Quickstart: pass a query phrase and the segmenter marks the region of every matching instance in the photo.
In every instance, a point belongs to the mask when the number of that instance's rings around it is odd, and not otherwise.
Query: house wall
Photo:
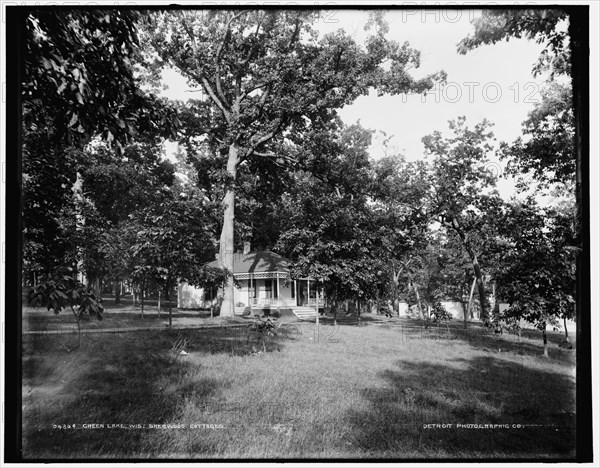
[[[240,307],[241,305],[246,306],[250,305],[250,298],[252,297],[250,285],[250,280],[240,280],[239,282],[241,286],[240,288],[236,288],[234,292],[234,298],[236,306]],[[292,297],[292,292],[293,284],[285,285],[285,280],[281,278],[279,280],[279,295],[278,295],[280,306],[286,307],[296,305],[296,299]],[[258,303],[267,303],[268,296],[269,294],[266,288],[266,279],[257,279],[252,281],[252,290],[254,286],[256,282]],[[270,297],[274,299],[275,291],[275,279],[273,279],[271,295]]]
[[[441,304],[452,317],[452,319],[457,319],[464,320],[464,312],[462,303],[458,302],[450,301],[443,301]]]
[[[181,309],[193,309],[208,308],[211,301],[206,301],[204,298],[204,290],[201,288],[197,288],[185,282],[183,282],[178,284],[177,299],[177,307]]]
[[[187,283],[183,282],[178,285],[177,304],[177,308],[188,309],[192,309],[209,308],[213,301],[204,299],[204,289],[191,286]],[[296,297],[292,298],[292,294],[293,282],[285,286],[285,280],[280,278],[279,281],[279,291],[280,307],[290,307],[296,305]],[[234,290],[234,300],[236,307],[245,307],[250,305],[249,284],[249,280],[239,280],[241,287]],[[260,305],[261,299],[266,301],[268,293],[265,284],[267,282],[263,279],[252,280],[252,284],[257,283],[257,293]],[[275,288],[275,283],[273,280],[273,288]],[[274,291],[270,294],[274,296]]]

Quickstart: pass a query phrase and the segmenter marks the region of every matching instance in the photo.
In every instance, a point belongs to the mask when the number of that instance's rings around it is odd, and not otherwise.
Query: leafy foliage
[[[531,176],[537,181],[545,185],[554,183],[573,184],[575,179],[576,167],[574,133],[574,118],[572,104],[572,91],[570,87],[553,82],[547,85],[541,93],[541,99],[535,106],[523,123],[523,132],[524,138],[519,138],[511,144],[503,143],[501,147],[501,154],[503,158],[508,160],[508,171],[514,175],[528,175],[528,182],[532,181]]]
[[[97,133],[102,133],[108,143],[115,142],[120,149],[132,137],[138,134],[138,128],[148,131],[158,122],[163,125],[176,122],[175,114],[153,96],[144,96],[134,76],[134,63],[137,59],[139,41],[136,26],[140,14],[134,10],[57,10],[31,8],[23,20],[25,33],[24,78],[22,86],[24,128],[34,131],[51,125],[59,142],[81,146]]]
[[[313,167],[320,168],[313,173],[300,171],[295,174],[289,193],[282,197],[280,216],[285,221],[276,248],[293,261],[292,275],[296,277],[310,276],[323,288],[328,296],[337,299],[375,297],[378,279],[382,274],[377,259],[378,245],[376,221],[367,203],[367,191],[370,178],[367,149],[370,142],[369,132],[358,126],[341,129],[336,138],[325,141],[315,140],[312,147]]]
[[[64,276],[61,278],[45,282],[39,285],[30,292],[29,297],[29,301],[32,306],[44,306],[58,314],[62,309],[67,307],[71,308],[76,317],[78,322],[83,318],[95,317],[99,320],[102,320],[103,307],[100,300],[83,284],[70,276]],[[76,311],[74,307],[79,307]]]
[[[495,226],[501,212],[502,201],[496,189],[496,180],[486,155],[493,150],[490,140],[494,137],[490,130],[491,124],[485,120],[470,130],[466,125],[466,118],[460,117],[455,121],[451,121],[449,125],[454,135],[444,139],[439,131],[423,138],[427,154],[434,157],[429,182],[430,186],[429,207],[431,217],[439,222],[447,232],[457,236],[471,260],[477,281],[483,318],[487,317],[486,298],[480,262],[483,253],[487,251],[494,242]]]
[[[545,47],[533,68],[534,77],[544,71],[550,71],[552,75],[570,74],[570,53],[567,29],[559,27],[570,18],[567,11],[559,9],[521,9],[517,10],[503,9],[483,10],[482,15],[473,20],[475,30],[473,34],[460,41],[457,48],[459,53],[464,54],[477,47],[488,44],[494,44],[503,40],[508,40],[512,37],[519,38],[524,37],[544,45]]]
[[[558,326],[558,318],[571,318],[575,317],[575,291],[576,285],[575,260],[578,250],[574,245],[570,215],[555,208],[542,209],[531,198],[521,203],[513,203],[507,216],[505,254],[501,261],[502,268],[498,275],[499,292],[504,299],[510,303],[510,308],[503,314],[503,319],[512,324],[523,319],[544,330],[547,325]]]
[[[185,134],[189,141],[204,134],[214,156],[204,162],[216,183],[224,188],[223,201],[225,205],[220,241],[220,260],[229,271],[233,268],[230,252],[234,251],[235,203],[239,168],[250,159],[266,159],[254,165],[264,174],[267,163],[280,167],[305,163],[304,155],[315,132],[321,132],[335,120],[337,110],[375,87],[381,93],[424,92],[446,76],[443,72],[415,80],[407,71],[419,65],[419,54],[406,43],[402,45],[385,39],[386,26],[381,17],[374,17],[370,24],[380,26],[363,48],[341,30],[319,38],[312,26],[319,12],[307,10],[231,10],[189,11],[179,10],[155,13],[148,20],[149,41],[164,62],[176,67],[194,86],[201,88],[207,97],[206,101],[195,105],[195,114],[186,114],[188,121],[201,120],[200,131]],[[230,288],[225,288],[224,312],[231,309]]]

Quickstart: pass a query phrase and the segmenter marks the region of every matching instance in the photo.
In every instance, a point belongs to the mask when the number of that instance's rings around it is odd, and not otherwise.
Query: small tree
[[[81,344],[81,320],[95,317],[99,320],[102,320],[103,307],[100,299],[95,296],[84,284],[70,276],[65,275],[58,279],[47,281],[39,285],[30,292],[29,301],[32,306],[45,306],[49,310],[53,310],[56,315],[64,308],[70,308],[76,320],[78,329],[79,347]]]
[[[213,271],[207,272],[206,264],[215,256],[216,247],[213,242],[212,231],[213,226],[206,216],[200,199],[183,197],[179,199],[168,198],[157,206],[151,206],[137,214],[139,227],[133,249],[136,278],[144,282],[152,281],[161,286],[169,303],[169,325],[172,324],[171,294],[179,281],[186,281],[193,285],[200,286],[204,281],[211,282],[217,277],[222,279],[227,278],[227,270],[215,275]]]
[[[533,324],[542,331],[544,343],[544,356],[548,357],[546,330],[547,325],[559,328],[559,319],[573,318],[575,314],[575,291],[576,285],[575,260],[578,250],[573,244],[570,216],[554,209],[540,209],[532,198],[524,202],[513,204],[507,214],[507,232],[514,232],[513,236],[505,235],[505,253],[498,276],[498,281],[502,297],[510,303],[510,307],[502,313],[502,318],[516,327],[521,319]],[[513,231],[518,225],[518,232]]]

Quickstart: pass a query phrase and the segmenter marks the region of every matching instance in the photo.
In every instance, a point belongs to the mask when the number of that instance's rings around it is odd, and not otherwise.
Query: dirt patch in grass
[[[574,457],[574,351],[552,347],[549,360],[542,357],[541,342],[499,337],[482,329],[469,335],[455,330],[437,336],[435,330],[420,331],[415,322],[397,323],[384,328],[379,325],[337,325],[324,323],[318,333],[313,323],[286,323],[279,328],[277,336],[262,340],[245,329],[165,330],[85,335],[81,348],[75,348],[66,336],[26,336],[24,348],[24,453],[27,458],[311,458],[543,458],[553,460]],[[497,424],[497,428],[460,428],[456,425]],[[82,424],[105,424],[102,428],[84,429]],[[170,424],[172,428],[156,428],[150,424]],[[76,424],[74,429],[54,427],[63,424]],[[452,428],[426,426],[452,424]],[[109,428],[109,423],[126,425]]]

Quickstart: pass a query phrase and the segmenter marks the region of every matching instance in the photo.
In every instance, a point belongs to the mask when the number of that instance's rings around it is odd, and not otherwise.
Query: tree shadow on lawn
[[[537,358],[543,356],[543,345],[541,331],[538,336],[533,332],[519,338],[517,335],[506,333],[498,336],[491,330],[481,327],[475,327],[464,329],[456,327],[448,329],[442,326],[428,328],[411,323],[398,327],[404,343],[413,343],[421,341],[428,342],[450,343],[457,341],[465,342],[475,349],[493,353],[513,353],[519,356]],[[561,364],[575,366],[575,349],[564,349],[559,347],[560,337],[549,335],[548,351],[550,363],[558,360]]]
[[[65,336],[29,336],[24,346],[23,357],[24,410],[23,415],[23,457],[29,460],[52,458],[137,458],[160,457],[171,452],[170,443],[173,439],[173,431],[190,429],[155,429],[134,427],[138,425],[177,423],[183,416],[185,404],[190,401],[219,401],[221,393],[232,384],[231,377],[215,378],[206,377],[202,371],[204,356],[231,353],[241,355],[253,353],[253,345],[230,329],[212,330],[169,330],[84,336],[84,345],[77,350],[66,351]],[[269,340],[265,352],[275,351],[283,345],[276,340]],[[84,428],[82,424],[104,424],[103,428]],[[111,424],[125,424],[125,428],[107,427]],[[56,426],[69,424],[77,427],[62,429]],[[182,349],[188,354],[180,354]]]
[[[473,358],[448,360],[445,365],[426,362],[396,361],[397,369],[384,371],[382,375],[388,385],[384,388],[365,389],[362,393],[369,406],[368,410],[354,411],[347,415],[351,430],[348,439],[369,456],[384,458],[394,457],[427,459],[434,458],[458,458],[573,459],[575,455],[575,383],[569,376],[556,372],[536,370],[515,362],[490,356],[478,356]],[[458,424],[497,424],[510,426],[493,428],[457,427]],[[449,427],[425,426],[429,424],[445,424]]]
[[[81,323],[81,329],[100,329],[142,327],[151,327],[164,328],[168,323],[168,312],[162,312],[160,316],[154,311],[146,309],[143,318],[139,310],[106,310],[102,315],[103,319],[100,321],[94,318],[83,319]],[[23,331],[60,331],[77,330],[77,324],[71,311],[62,310],[58,315],[45,309],[41,309],[30,312],[23,316]],[[211,319],[209,312],[183,312],[173,311],[172,317],[175,325],[179,321],[193,320],[193,325],[223,323],[219,318]]]

